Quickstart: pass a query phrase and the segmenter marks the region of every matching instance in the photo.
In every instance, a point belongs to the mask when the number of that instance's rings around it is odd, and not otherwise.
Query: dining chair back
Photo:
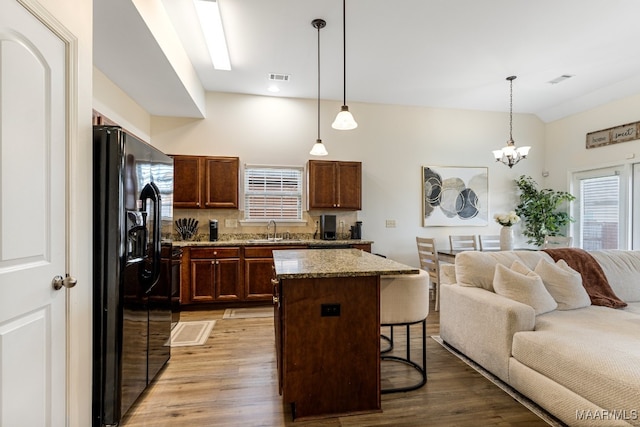
[[[480,249],[482,251],[500,251],[500,235],[479,235],[478,237]]]
[[[439,306],[440,270],[437,250],[436,247],[435,239],[432,238],[416,237],[416,240],[420,264],[420,268],[428,273],[433,286],[435,303],[435,311],[439,311]]]
[[[475,235],[450,235],[449,238],[450,244],[450,248],[452,251],[457,250],[478,250]]]

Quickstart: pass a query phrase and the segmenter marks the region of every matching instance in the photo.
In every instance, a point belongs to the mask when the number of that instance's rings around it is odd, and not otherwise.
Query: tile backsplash
[[[219,240],[262,238],[267,235],[267,222],[251,223],[243,222],[244,211],[233,209],[173,209],[173,215],[174,223],[169,226],[168,222],[163,224],[163,234],[170,234],[174,240],[181,240],[175,225],[175,221],[182,218],[192,218],[198,221],[198,228],[195,237],[190,240],[201,241],[209,239],[209,220],[218,219],[218,228]],[[306,223],[298,223],[276,222],[278,236],[288,233],[293,238],[313,238],[321,214],[326,212],[303,211],[303,219]],[[338,239],[348,239],[350,235],[350,228],[358,220],[356,211],[332,211],[336,216],[338,227]]]

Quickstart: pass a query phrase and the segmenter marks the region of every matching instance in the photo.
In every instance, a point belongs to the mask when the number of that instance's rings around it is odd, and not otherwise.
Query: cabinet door
[[[310,160],[308,163],[308,199],[309,209],[319,209],[336,208],[337,200],[335,191],[337,179],[336,175],[337,171],[335,162],[329,161],[318,161]]]
[[[202,207],[202,188],[201,184],[202,180],[202,168],[199,156],[187,156],[177,155],[172,157],[174,158],[174,196],[173,204],[174,208],[198,208]]]
[[[215,300],[214,280],[215,274],[215,264],[216,260],[213,259],[191,260],[191,283],[190,302],[196,303],[211,302]]]
[[[273,267],[273,258],[255,258],[251,259],[245,259],[245,272],[245,290],[246,300],[272,301],[273,288],[271,281],[273,275],[272,271]]]
[[[338,162],[337,165],[338,172],[337,173],[337,208],[344,209],[361,210],[361,162]]]
[[[239,165],[239,158],[235,157],[206,157],[204,160],[205,179],[204,177],[204,208],[238,208],[238,187]]]
[[[238,301],[243,299],[242,276],[241,264],[239,259],[236,258],[232,259],[217,259],[215,266],[215,297],[216,301]]]

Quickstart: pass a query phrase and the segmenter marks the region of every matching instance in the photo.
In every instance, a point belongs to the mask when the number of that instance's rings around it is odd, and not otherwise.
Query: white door
[[[0,5],[0,427],[38,426],[65,426],[65,379],[66,347],[65,302],[67,289],[53,290],[52,279],[57,275],[65,276],[66,253],[65,194],[66,158],[65,43],[15,0],[1,0]]]

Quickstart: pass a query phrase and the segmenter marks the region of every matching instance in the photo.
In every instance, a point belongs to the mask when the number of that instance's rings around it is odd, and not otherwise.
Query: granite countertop
[[[261,239],[230,239],[228,240],[211,241],[205,240],[198,241],[186,240],[173,240],[172,244],[177,247],[200,246],[266,246],[289,246],[293,245],[314,246],[339,246],[359,244],[373,244],[373,241],[363,240],[328,240],[306,239],[279,239],[275,240]]]
[[[305,250],[273,250],[276,277],[280,279],[303,278],[356,277],[361,276],[391,275],[396,274],[419,274],[419,269],[357,249],[309,249]]]

